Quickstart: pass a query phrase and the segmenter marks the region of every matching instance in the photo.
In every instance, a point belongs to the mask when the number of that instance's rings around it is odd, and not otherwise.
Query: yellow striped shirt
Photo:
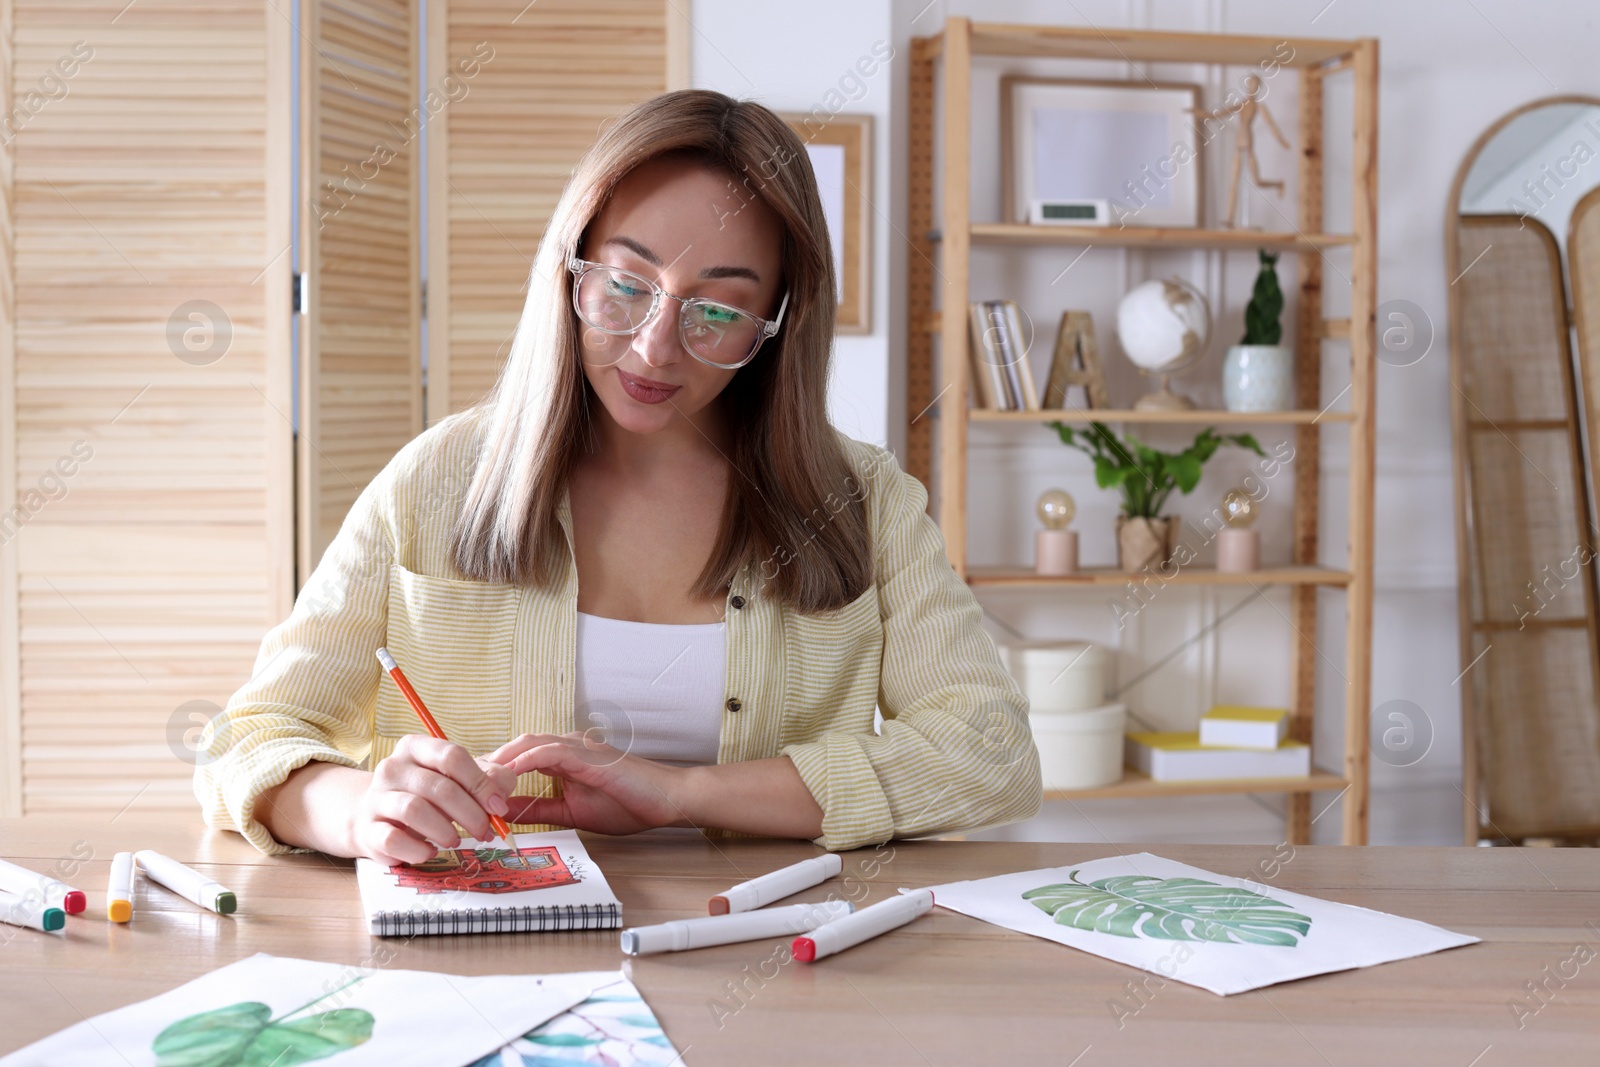
[[[400,736],[420,732],[418,720],[373,654],[386,644],[450,739],[479,756],[524,733],[572,731],[578,576],[572,556],[570,502],[564,494],[558,514],[569,544],[566,581],[554,591],[463,579],[448,558],[448,531],[471,482],[482,426],[470,414],[449,417],[408,443],[362,492],[285,620],[266,634],[251,676],[209,728],[193,785],[209,825],[238,831],[264,853],[290,852],[252,816],[257,796],[312,759],[368,769],[390,754]],[[865,500],[875,551],[875,584],[844,607],[806,616],[762,592],[774,562],[747,561],[728,591],[725,699],[718,755],[719,764],[788,755],[824,812],[820,846],[838,851],[901,837],[971,829],[1031,817],[1041,805],[1040,766],[1027,721],[1028,702],[981,625],[981,607],[948,562],[942,536],[926,510],[927,490],[886,449],[838,434]],[[532,772],[517,783],[522,794],[552,796],[553,780]],[[874,707],[883,713],[881,732],[874,733]]]

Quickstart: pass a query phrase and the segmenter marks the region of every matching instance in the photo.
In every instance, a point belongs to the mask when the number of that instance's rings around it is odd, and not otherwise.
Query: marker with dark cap
[[[50,932],[61,929],[65,924],[65,913],[59,908],[45,905],[40,899],[26,897],[0,890],[0,922]]]
[[[134,858],[137,865],[149,878],[198,905],[221,914],[232,914],[238,906],[235,894],[207,876],[162,854],[149,850],[141,850],[136,853]]]
[[[755,910],[773,902],[819,884],[839,874],[842,869],[842,859],[838,853],[831,852],[819,856],[815,856],[761,876],[741,883],[710,899],[709,912],[712,916]]]

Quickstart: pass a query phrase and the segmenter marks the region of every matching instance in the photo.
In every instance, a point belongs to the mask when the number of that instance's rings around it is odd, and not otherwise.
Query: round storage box
[[[1083,710],[1068,712],[1040,712],[1032,709],[1029,717],[1032,733],[1040,756],[1042,783],[1045,790],[1087,789],[1114,783],[1122,778],[1124,762],[1125,704],[1115,703]]]
[[[1084,642],[1037,641],[1005,644],[1001,646],[1007,668],[1029,699],[1031,709],[1036,712],[1069,712],[1099,707],[1105,702],[1105,652],[1102,647]]]

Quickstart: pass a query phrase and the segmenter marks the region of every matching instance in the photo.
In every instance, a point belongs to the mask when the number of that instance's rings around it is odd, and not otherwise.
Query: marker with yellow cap
[[[117,852],[112,860],[107,892],[107,914],[111,922],[124,923],[131,920],[133,911],[132,904],[135,869],[133,852]]]
[[[139,868],[154,881],[200,906],[221,914],[230,914],[237,909],[237,898],[233,892],[202,873],[164,855],[150,850],[140,850],[134,857]]]

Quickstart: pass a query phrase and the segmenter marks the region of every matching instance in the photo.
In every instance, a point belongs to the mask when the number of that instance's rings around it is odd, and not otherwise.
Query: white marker
[[[785,907],[677,921],[625,930],[621,934],[621,951],[630,956],[689,949],[790,935],[809,931],[850,914],[855,908],[849,901],[831,900],[812,904],[804,903]]]
[[[935,902],[930,889],[920,889],[891,898],[815,929],[808,935],[796,938],[792,945],[792,954],[796,960],[811,962],[844,950],[906,924],[930,910]]]
[[[65,926],[65,914],[60,908],[46,905],[42,900],[0,890],[0,921],[14,925],[27,927],[46,932],[58,930]]]
[[[140,850],[134,857],[139,867],[151,879],[200,906],[222,914],[230,914],[237,909],[237,900],[234,893],[202,873],[164,855],[150,850]]]
[[[805,860],[739,884],[710,899],[709,911],[712,916],[753,910],[821,883],[839,874],[842,869],[842,859],[838,853],[829,853]]]
[[[68,914],[75,914],[85,911],[86,899],[83,893],[55,879],[4,860],[0,860],[0,890],[25,896],[37,890],[49,906],[57,908]]]
[[[133,888],[135,873],[134,858],[132,852],[116,852],[111,863],[107,894],[107,914],[111,922],[127,923],[132,917]]]

